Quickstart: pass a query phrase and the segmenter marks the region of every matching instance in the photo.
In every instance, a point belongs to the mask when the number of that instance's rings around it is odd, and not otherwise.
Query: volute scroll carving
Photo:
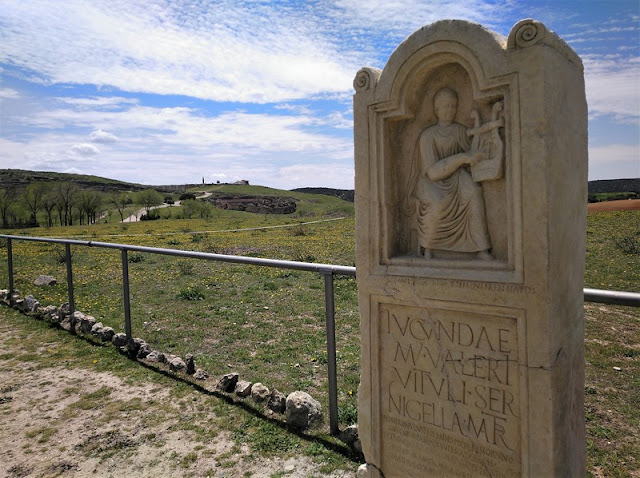
[[[546,28],[542,23],[529,19],[518,22],[513,28],[508,39],[508,48],[526,48],[535,45],[544,39],[546,34]]]
[[[353,82],[353,86],[356,91],[362,91],[370,89],[378,80],[380,75],[380,71],[372,68],[363,68],[358,71],[355,77]]]

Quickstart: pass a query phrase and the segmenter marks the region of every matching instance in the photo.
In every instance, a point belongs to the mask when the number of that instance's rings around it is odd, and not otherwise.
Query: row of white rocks
[[[42,307],[32,294],[21,298],[18,291],[14,291],[9,302],[9,290],[0,290],[0,300],[38,319],[45,320],[72,333],[90,334],[104,342],[109,342],[133,359],[165,364],[171,372],[184,373],[191,376],[196,380],[205,380],[210,376],[207,372],[196,367],[193,355],[188,353],[184,358],[154,350],[143,339],[135,338],[129,344],[125,333],[116,333],[113,328],[105,326],[92,316],[79,311],[70,312],[69,304],[65,303],[58,307],[50,305]],[[322,423],[322,408],[320,403],[305,391],[295,391],[286,396],[275,388],[271,390],[260,382],[253,383],[240,379],[239,374],[234,372],[225,375],[217,381],[216,389],[221,392],[263,404],[273,413],[285,415],[287,425],[294,429],[303,430],[318,426]],[[353,425],[342,431],[339,438],[343,441],[356,453],[362,453],[357,431],[357,425]]]

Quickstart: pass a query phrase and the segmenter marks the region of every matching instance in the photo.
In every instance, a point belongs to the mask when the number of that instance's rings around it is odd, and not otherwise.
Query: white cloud
[[[77,107],[83,109],[117,109],[139,103],[139,100],[135,98],[113,97],[104,97],[92,97],[88,98],[82,97],[60,97],[56,98],[59,102]]]
[[[636,178],[640,177],[640,145],[615,144],[596,146],[589,146],[589,179],[606,179],[629,178]]]
[[[640,168],[640,146],[636,145],[618,144],[610,144],[612,145],[594,146],[589,146],[589,161],[591,165],[605,165],[620,162],[634,162],[637,164],[637,168]]]
[[[90,141],[98,143],[112,143],[118,140],[117,136],[99,129],[90,132]]]
[[[503,2],[499,4],[480,0],[462,0],[458,1],[442,0],[434,0],[427,2],[419,0],[368,0],[364,2],[360,0],[335,0],[334,3],[339,9],[336,16],[349,25],[359,27],[364,30],[370,28],[380,28],[403,32],[408,34],[427,24],[443,19],[463,19],[489,25],[494,25],[510,10],[510,2]]]
[[[7,88],[0,88],[0,98],[7,99],[16,99],[20,98],[20,96],[19,92],[13,89]]]
[[[585,83],[590,116],[595,117],[603,115],[612,115],[616,121],[640,123],[640,57],[627,58],[617,55],[606,57],[599,55],[584,55],[583,60],[585,68]]]
[[[353,72],[357,69],[341,54],[338,41],[329,40],[322,33],[327,24],[315,25],[304,7],[298,9],[251,2],[208,3],[203,6],[190,6],[165,0],[144,3],[127,1],[94,2],[84,1],[50,3],[44,1],[12,2],[0,1],[5,27],[0,30],[0,60],[32,70],[52,83],[107,85],[127,91],[185,95],[219,101],[274,102],[330,93],[350,91]]]
[[[71,174],[85,174],[82,170],[74,167],[70,168],[68,168],[61,172]]]
[[[310,177],[314,183],[338,187],[334,180],[343,186],[338,167],[324,168],[323,163],[338,164],[349,170],[353,170],[353,147],[350,133],[338,138],[326,132],[326,122],[307,115],[283,114],[272,116],[263,113],[227,112],[214,116],[204,116],[201,110],[193,108],[157,108],[135,105],[123,110],[84,109],[70,105],[66,108],[42,109],[20,119],[25,127],[42,131],[31,135],[23,143],[13,142],[4,155],[0,151],[0,167],[8,167],[16,157],[23,157],[22,167],[38,170],[60,170],[73,167],[85,173],[148,184],[184,182],[199,182],[202,176],[227,181],[246,178],[255,183],[286,188],[293,187],[293,174],[280,174],[280,170],[304,161],[306,171],[315,171]],[[118,138],[101,151],[86,139],[102,144],[112,138]],[[99,153],[100,161],[85,161]],[[352,182],[352,172],[346,176]]]
[[[71,146],[70,151],[75,154],[82,156],[90,156],[99,154],[100,150],[95,146],[91,144],[83,143],[81,144],[75,144]]]

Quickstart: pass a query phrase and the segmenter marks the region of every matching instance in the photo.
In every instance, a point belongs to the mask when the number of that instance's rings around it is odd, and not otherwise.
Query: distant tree
[[[196,198],[195,194],[191,193],[184,193],[179,196],[180,201],[191,200],[195,200]]]
[[[91,190],[85,190],[78,192],[76,198],[76,203],[79,211],[80,223],[81,225],[85,217],[87,224],[92,224],[96,223],[98,214],[103,204],[103,195],[99,191]]]
[[[182,211],[183,217],[186,219],[190,219],[196,211],[197,205],[197,201],[193,199],[186,199],[188,200],[181,201]]]
[[[9,187],[7,188],[0,188],[0,214],[2,218],[2,227],[5,228],[9,227],[9,218],[13,215],[11,210],[18,201],[18,195],[16,189],[13,187]]]
[[[42,204],[42,208],[45,212],[47,217],[47,226],[52,228],[53,224],[53,210],[55,209],[57,202],[55,193],[50,187],[43,198]]]
[[[164,197],[164,203],[167,204],[171,205],[175,204],[175,202],[173,196],[169,195],[168,195]]]
[[[78,192],[78,188],[74,183],[68,182],[63,182],[56,185],[55,190],[56,204],[56,208],[58,212],[60,221],[60,225],[73,225],[73,209],[75,206],[76,196]]]
[[[114,205],[119,214],[121,218],[121,222],[125,221],[124,220],[124,212],[127,206],[132,203],[132,199],[129,193],[121,192],[114,192],[110,194],[109,199],[110,204]]]
[[[156,191],[152,189],[145,189],[136,193],[136,202],[142,205],[145,211],[148,216],[150,210],[155,206],[163,204],[163,198],[161,194]]]
[[[190,199],[181,203],[184,218],[192,218],[195,214],[202,219],[209,218],[213,210],[213,206],[209,203],[196,200]]]
[[[37,225],[37,213],[43,208],[45,197],[47,194],[47,185],[43,183],[32,183],[25,188],[22,197],[22,201],[26,207],[30,215],[29,223],[33,225]]]

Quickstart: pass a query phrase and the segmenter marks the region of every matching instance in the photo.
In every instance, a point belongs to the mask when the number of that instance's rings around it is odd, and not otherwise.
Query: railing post
[[[333,270],[321,271],[324,277],[325,289],[325,306],[327,345],[328,378],[329,392],[329,405],[330,433],[335,436],[339,434],[338,417],[337,382],[336,350],[335,329],[334,287],[333,276]]]
[[[125,331],[127,339],[127,344],[129,345],[133,342],[132,333],[131,323],[130,304],[129,285],[128,262],[128,258],[127,249],[123,248],[121,251],[122,261],[123,283],[123,298],[124,302],[125,324]]]
[[[70,322],[71,332],[74,333],[75,331],[75,325],[74,314],[75,310],[74,293],[73,279],[72,266],[72,262],[71,247],[69,243],[65,243],[65,254],[67,277],[68,297],[70,316]]]
[[[8,264],[9,296],[9,303],[12,307],[13,305],[14,280],[13,262],[12,249],[12,239],[7,237],[7,250]]]

